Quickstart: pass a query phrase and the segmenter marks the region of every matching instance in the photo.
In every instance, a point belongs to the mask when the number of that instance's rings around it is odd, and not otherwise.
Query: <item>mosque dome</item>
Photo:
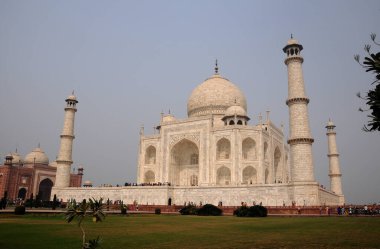
[[[49,164],[49,160],[45,153],[41,148],[38,147],[33,150],[33,151],[26,155],[24,162],[26,164],[43,164],[47,165]]]
[[[15,152],[13,152],[9,155],[12,156],[13,160],[12,158],[12,164],[15,165],[20,165],[24,162],[23,161],[21,157],[17,152],[17,151]]]
[[[187,104],[188,116],[190,117],[194,117],[213,114],[217,114],[224,115],[228,107],[235,105],[239,106],[246,112],[247,108],[246,99],[244,95],[238,87],[225,78],[221,76],[216,72],[213,76],[209,78],[195,88],[191,94]]]

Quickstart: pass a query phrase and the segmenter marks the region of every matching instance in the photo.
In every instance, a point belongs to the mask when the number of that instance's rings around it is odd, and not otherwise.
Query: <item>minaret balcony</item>
[[[298,144],[311,144],[315,141],[314,140],[313,138],[294,138],[292,139],[288,139],[287,143],[291,145]]]
[[[289,99],[286,101],[286,105],[290,106],[291,104],[298,103],[303,103],[307,104],[311,101],[308,98],[304,97],[296,97],[298,98],[293,98]]]
[[[298,55],[293,55],[295,56],[290,56],[285,59],[284,63],[287,65],[291,62],[298,62],[303,63],[304,60],[302,56]]]

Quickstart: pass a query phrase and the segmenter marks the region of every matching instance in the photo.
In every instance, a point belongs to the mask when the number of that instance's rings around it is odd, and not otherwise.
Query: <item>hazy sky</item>
[[[353,60],[354,53],[364,55],[363,45],[371,42],[369,36],[372,31],[380,36],[380,1],[319,1],[209,1],[205,0],[171,1],[34,1],[0,0],[0,158],[17,148],[23,157],[39,144],[53,162],[59,150],[59,137],[63,124],[65,99],[74,89],[79,101],[75,124],[75,135],[73,155],[74,167],[82,164],[85,169],[84,180],[92,180],[96,186],[105,182],[113,185],[136,181],[138,138],[140,125],[144,124],[146,133],[153,133],[153,126],[158,124],[161,111],[173,113],[178,119],[187,117],[186,103],[191,91],[213,73],[214,61],[218,58],[221,74],[233,82],[245,93],[248,103],[248,113],[251,118],[250,124],[256,124],[260,113],[270,110],[270,119],[279,126],[283,121],[288,135],[288,109],[285,103],[287,96],[287,73],[282,49],[292,33],[304,47],[303,54],[305,60],[303,67],[307,94],[310,98],[309,113],[312,132],[315,142],[313,146],[316,179],[322,184],[329,186],[326,130],[325,125],[330,117],[335,121],[343,182],[343,190],[348,203],[380,202],[380,133],[365,133],[361,129],[367,118],[365,113],[358,112],[358,107],[365,107],[363,102],[355,96],[358,91],[363,93],[369,89],[374,75],[367,73]]]

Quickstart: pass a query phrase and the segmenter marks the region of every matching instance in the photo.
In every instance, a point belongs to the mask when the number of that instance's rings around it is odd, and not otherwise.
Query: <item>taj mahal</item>
[[[284,134],[284,128],[275,124],[267,117],[259,117],[257,124],[249,124],[250,118],[247,114],[247,104],[246,97],[239,87],[220,74],[217,62],[213,74],[193,90],[187,102],[187,118],[181,119],[171,114],[162,114],[156,134],[145,134],[143,126],[140,131],[137,170],[137,184],[132,186],[114,187],[73,187],[70,183],[72,159],[72,147],[74,139],[74,121],[78,102],[76,96],[70,95],[66,101],[65,116],[59,153],[56,162],[56,173],[51,195],[56,194],[59,199],[67,200],[72,199],[80,200],[91,197],[122,201],[127,204],[136,203],[155,205],[182,205],[189,202],[229,206],[237,206],[244,202],[250,203],[255,202],[268,206],[287,205],[291,204],[312,206],[323,205],[342,205],[345,201],[342,189],[341,175],[336,139],[335,124],[330,120],[327,125],[329,172],[330,188],[326,189],[320,186],[314,176],[312,145],[314,141],[310,130],[308,109],[309,99],[306,94],[302,68],[303,58],[301,54],[303,47],[297,40],[291,38],[284,47],[285,61],[288,71],[288,93],[286,104],[289,109],[289,134]]]

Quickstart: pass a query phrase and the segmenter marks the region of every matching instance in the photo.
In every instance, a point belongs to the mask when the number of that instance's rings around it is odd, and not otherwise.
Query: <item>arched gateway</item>
[[[171,183],[176,186],[188,186],[197,184],[194,179],[198,179],[199,171],[199,164],[198,160],[199,150],[195,143],[187,139],[183,139],[174,146],[172,147],[171,151],[170,172],[169,178]]]
[[[46,201],[50,200],[51,191],[53,186],[53,182],[49,179],[47,178],[43,180],[42,180],[39,185],[39,191],[38,193],[40,200]]]

